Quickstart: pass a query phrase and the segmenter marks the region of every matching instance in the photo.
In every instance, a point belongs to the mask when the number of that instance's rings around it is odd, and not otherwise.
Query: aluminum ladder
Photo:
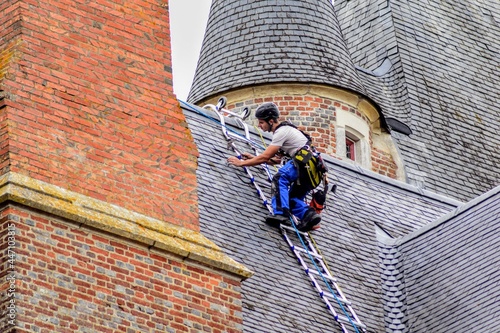
[[[290,219],[292,226],[280,224],[280,229],[284,239],[300,264],[329,311],[344,333],[355,332],[366,332],[366,326],[362,323],[337,283],[337,279],[333,277],[328,268],[323,257],[319,252],[315,244],[308,233],[299,231],[296,227],[298,222],[295,216],[292,215]],[[248,126],[244,121],[250,113],[247,108],[243,109],[242,113],[238,113],[225,109],[226,99],[222,96],[216,105],[207,105],[202,108],[214,111],[218,115],[224,137],[228,143],[228,148],[232,149],[240,159],[242,155],[236,146],[234,141],[239,141],[248,144],[253,150],[255,155],[259,154],[258,145],[250,137]],[[262,190],[256,181],[254,176],[248,167],[243,168],[249,177],[263,203],[271,214],[273,214],[273,209]],[[229,117],[235,120],[237,124],[244,128],[245,136],[229,131],[225,121],[225,117]],[[272,177],[268,167],[263,165],[263,169],[268,180],[271,181]],[[297,247],[292,241],[292,237],[295,241],[301,244]]]
[[[291,250],[297,258],[305,273],[311,281],[313,287],[317,290],[320,297],[324,302],[336,321],[340,326],[343,332],[366,332],[366,326],[362,323],[344,294],[327,266],[323,257],[318,251],[317,247],[313,242],[309,234],[304,232],[298,231],[295,226],[287,226],[282,224],[280,227],[284,239],[288,244]],[[295,245],[292,241],[293,237],[301,246]]]

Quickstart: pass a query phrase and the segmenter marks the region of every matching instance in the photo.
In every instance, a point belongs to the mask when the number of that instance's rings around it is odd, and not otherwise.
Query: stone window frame
[[[369,124],[352,114],[346,111],[337,112],[336,139],[337,143],[336,152],[337,157],[346,162],[357,164],[365,168],[370,169],[371,165],[371,150],[369,142],[370,128]],[[346,144],[347,138],[354,143],[355,155],[355,159],[353,160],[347,157],[347,149]]]

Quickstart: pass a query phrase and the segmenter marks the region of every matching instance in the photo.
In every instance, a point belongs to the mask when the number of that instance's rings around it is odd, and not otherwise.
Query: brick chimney
[[[55,2],[9,1],[0,4],[0,72],[2,141],[0,172],[4,174],[11,171],[172,223],[198,230],[198,218],[195,174],[197,151],[172,87],[171,52],[167,2],[149,1]]]
[[[0,242],[1,246],[0,283],[0,332],[20,332],[241,332],[242,317],[240,282],[253,274],[247,268],[225,255],[222,250],[199,232],[198,209],[196,186],[197,149],[172,88],[168,3],[151,0],[51,1],[4,0],[0,2]]]

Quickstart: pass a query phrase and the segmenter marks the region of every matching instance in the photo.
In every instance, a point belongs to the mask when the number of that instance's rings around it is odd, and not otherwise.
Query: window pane
[[[346,138],[346,157],[354,161],[355,161],[355,145],[354,141],[353,141],[348,138]]]

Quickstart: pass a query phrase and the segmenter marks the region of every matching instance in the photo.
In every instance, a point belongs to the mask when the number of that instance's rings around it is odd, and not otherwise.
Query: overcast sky
[[[196,67],[207,21],[211,2],[211,0],[169,0],[172,47],[173,79],[174,91],[180,100],[186,101],[194,74]]]

